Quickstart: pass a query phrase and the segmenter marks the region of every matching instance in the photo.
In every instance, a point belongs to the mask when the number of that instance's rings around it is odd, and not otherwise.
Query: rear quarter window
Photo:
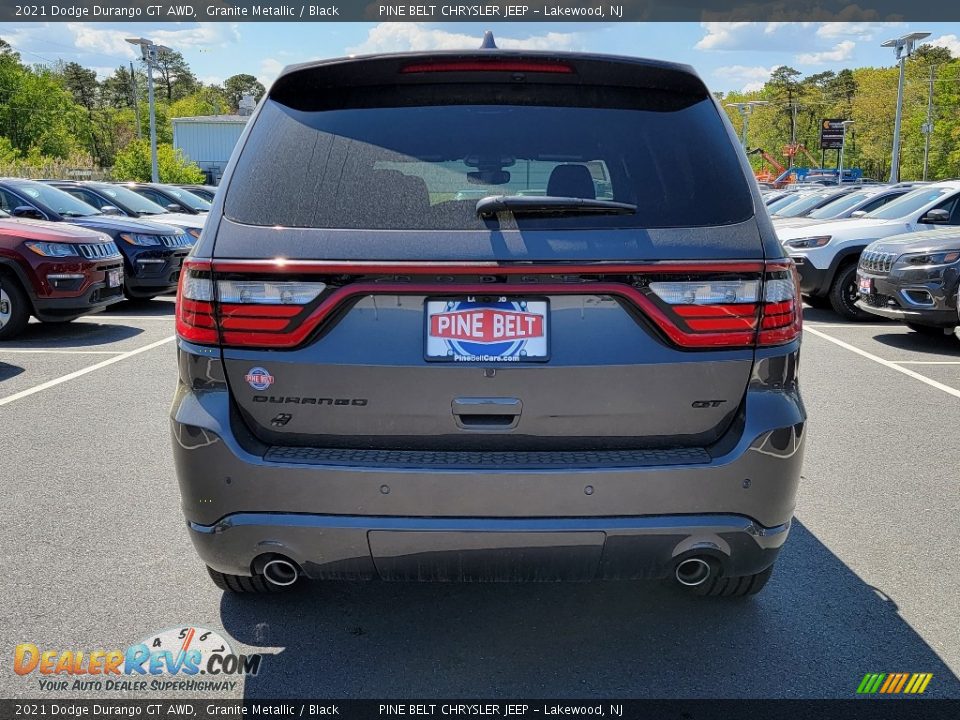
[[[376,98],[351,96],[357,107],[297,109],[269,99],[261,110],[241,152],[225,198],[225,215],[238,222],[252,225],[360,229],[474,230],[488,228],[493,220],[476,217],[476,200],[491,195],[546,195],[594,198],[636,204],[637,214],[609,216],[516,217],[519,228],[678,227],[732,224],[753,216],[752,198],[738,155],[710,98],[644,98],[641,91],[621,92],[601,106],[577,106],[577,91],[554,92],[545,104],[499,104],[496,92],[475,90],[474,102],[461,104],[406,104],[395,107],[376,107]]]

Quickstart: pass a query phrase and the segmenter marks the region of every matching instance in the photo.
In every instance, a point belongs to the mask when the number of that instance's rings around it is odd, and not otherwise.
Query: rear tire
[[[735,577],[715,576],[698,586],[692,587],[691,591],[698,595],[706,597],[743,597],[757,594],[764,588],[772,574],[774,566],[772,565],[761,572],[752,575]]]
[[[803,301],[814,309],[823,310],[831,309],[831,303],[829,297],[809,295],[803,295],[802,297]]]
[[[28,324],[31,311],[29,300],[17,281],[8,275],[4,275],[0,281],[0,341],[9,340],[20,334]]]
[[[938,338],[947,337],[953,334],[955,328],[946,328],[934,326],[923,325],[907,322],[906,324],[908,328],[917,333],[926,336]]]
[[[845,319],[858,322],[870,320],[873,316],[855,305],[858,296],[857,279],[857,263],[851,263],[839,269],[830,289],[828,297],[832,309],[839,315]]]
[[[267,581],[262,575],[242,576],[221,573],[207,566],[208,574],[215,585],[220,589],[227,592],[249,594],[264,594],[281,592],[287,590],[290,586],[278,586]]]

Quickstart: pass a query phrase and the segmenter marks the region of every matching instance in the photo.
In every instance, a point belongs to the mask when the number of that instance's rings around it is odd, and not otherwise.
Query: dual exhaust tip
[[[713,567],[709,561],[701,557],[692,557],[684,560],[677,564],[675,571],[675,576],[677,581],[684,586],[693,587],[701,585],[707,581],[712,575],[714,571]]]

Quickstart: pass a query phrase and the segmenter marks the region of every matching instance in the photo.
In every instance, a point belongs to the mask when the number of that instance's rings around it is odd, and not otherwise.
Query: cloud
[[[695,49],[707,51],[712,50],[726,50],[739,49],[750,36],[760,31],[761,23],[749,22],[704,22],[700,25],[706,32],[703,38],[695,44]]]
[[[273,58],[266,58],[261,61],[260,68],[257,78],[265,87],[270,87],[280,72],[285,66],[285,64]]]
[[[894,34],[903,23],[865,22],[703,22],[700,27],[705,31],[703,37],[696,43],[695,48],[702,51],[760,51],[784,53],[802,50],[809,54],[820,52],[836,52],[838,43],[845,41],[872,41],[887,33]]]
[[[169,46],[177,50],[192,49],[222,48],[240,42],[239,25],[234,23],[197,23],[195,26],[176,30],[156,30],[151,33],[150,38],[155,42]]]
[[[869,41],[884,33],[891,32],[896,28],[902,26],[904,23],[854,22],[825,22],[820,24],[816,32],[817,37],[830,40],[843,37],[853,38],[865,41]]]
[[[457,50],[476,49],[479,45],[476,33],[468,34],[456,33],[433,27],[428,27],[420,23],[392,23],[388,22],[379,24],[369,30],[367,38],[360,44],[346,49],[347,53],[353,55],[388,52],[439,50]],[[576,33],[565,33],[550,32],[540,35],[533,35],[523,38],[500,36],[496,38],[497,45],[502,48],[517,48],[537,50],[566,50],[579,49],[579,40]]]
[[[740,86],[741,92],[754,92],[762,89],[765,83],[770,77],[775,67],[733,65],[719,67],[713,72],[714,76],[721,79]]]
[[[814,65],[833,62],[841,62],[850,59],[856,44],[853,40],[845,40],[835,45],[831,50],[825,51],[799,54],[795,56],[795,60],[798,64],[807,65]]]
[[[960,57],[960,38],[955,34],[946,34],[932,40],[927,41],[925,44],[929,44],[938,47],[943,47],[949,50],[954,57]]]
[[[73,35],[73,42],[76,47],[81,49],[112,56],[118,56],[123,59],[132,59],[138,56],[133,46],[126,42],[125,38],[130,34],[120,30],[104,29],[89,23],[66,23],[66,29]]]

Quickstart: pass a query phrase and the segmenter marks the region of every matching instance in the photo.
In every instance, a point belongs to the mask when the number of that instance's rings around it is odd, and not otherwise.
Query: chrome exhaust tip
[[[680,584],[690,587],[701,585],[709,579],[713,571],[709,562],[703,558],[693,557],[684,560],[677,565],[675,572],[676,579]]]
[[[297,580],[299,576],[299,570],[297,566],[289,560],[282,558],[274,558],[266,563],[263,568],[262,573],[265,579],[269,582],[274,585],[283,587],[293,585]]]

